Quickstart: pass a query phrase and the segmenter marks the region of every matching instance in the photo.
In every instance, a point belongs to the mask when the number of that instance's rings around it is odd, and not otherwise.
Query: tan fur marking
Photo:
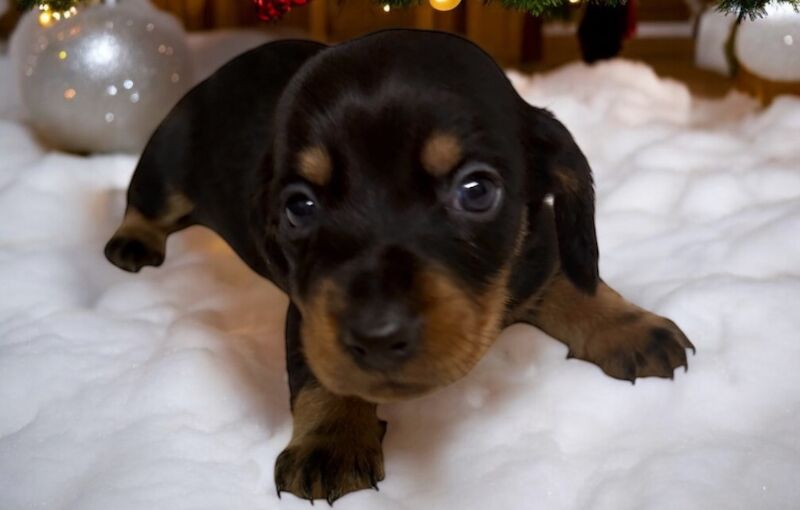
[[[571,194],[577,194],[581,191],[582,184],[574,175],[574,174],[570,169],[564,168],[557,168],[554,173],[560,187],[560,192],[563,192]]]
[[[158,251],[163,252],[167,236],[174,228],[177,221],[191,212],[194,206],[183,194],[175,193],[169,197],[163,212],[158,218],[150,219],[141,214],[135,206],[128,207],[121,225],[115,233],[115,237],[128,237],[137,239]]]
[[[312,146],[305,148],[298,153],[297,160],[298,173],[310,182],[319,186],[324,186],[330,181],[332,169],[332,164],[329,153],[324,147],[318,146]]]
[[[134,207],[129,207],[126,212],[122,223],[114,235],[116,237],[123,237],[134,238],[153,248],[157,248],[162,251],[160,247],[165,243],[167,234],[160,228],[151,221],[145,217]]]
[[[520,220],[520,226],[516,238],[514,248],[512,254],[512,264],[522,253],[522,251],[525,246],[525,242],[528,236],[528,230],[529,224],[527,207],[523,209]]]
[[[514,309],[506,309],[505,311],[502,328],[504,328],[516,322],[524,321],[527,311],[538,303],[538,299],[541,293],[541,288],[532,295],[528,297],[525,301],[516,305]],[[519,231],[518,231],[513,251],[511,260],[509,264],[509,270],[516,262],[518,258],[522,255],[529,232],[528,233],[529,224],[527,207],[522,212]]]
[[[575,351],[581,351],[586,338],[601,325],[613,317],[629,312],[632,305],[604,283],[600,283],[594,296],[588,295],[580,291],[561,273],[552,279],[541,297],[541,302],[536,317],[536,324],[546,331],[561,339],[569,339],[569,347]]]
[[[357,396],[368,401],[381,403],[420,395],[440,386],[448,384],[465,375],[485,353],[500,331],[507,301],[507,289],[510,265],[500,271],[482,295],[474,296],[464,289],[442,268],[430,268],[417,274],[415,278],[416,292],[424,319],[424,325],[420,350],[412,359],[390,374],[361,370],[342,348],[338,339],[337,305],[343,302],[343,293],[330,281],[323,282],[307,305],[301,307],[304,318],[302,331],[306,356],[312,371],[326,388],[336,394]]]
[[[427,140],[423,146],[421,154],[421,161],[424,169],[432,175],[439,177],[446,175],[453,170],[460,161],[462,156],[462,148],[459,139],[454,135],[448,133],[434,132]]]
[[[376,413],[376,405],[356,398],[335,395],[321,386],[314,385],[302,389],[297,396],[293,408],[293,442],[318,433],[320,426],[335,423],[349,424],[343,432],[350,432],[354,437],[361,434],[364,428],[371,430],[377,420]],[[344,449],[348,445],[341,445]]]
[[[433,270],[423,272],[420,276],[420,289],[426,300],[424,304],[425,323],[424,332],[426,351],[422,356],[432,356],[440,362],[435,370],[442,372],[440,384],[446,384],[454,381],[466,374],[481,358],[493,343],[500,331],[508,298],[507,289],[510,267],[503,268],[493,280],[482,295],[473,296],[462,288],[445,272]]]
[[[174,193],[169,196],[165,209],[156,221],[156,224],[167,230],[172,228],[177,221],[188,214],[193,210],[194,206],[190,200],[185,195],[178,193]]]
[[[538,306],[526,319],[569,346],[570,356],[595,363],[613,377],[630,380],[646,376],[672,377],[674,368],[686,365],[685,349],[694,347],[681,330],[671,321],[641,308],[629,302],[603,282],[599,284],[595,295],[589,295],[579,290],[562,274],[558,273],[551,280],[539,298]]]

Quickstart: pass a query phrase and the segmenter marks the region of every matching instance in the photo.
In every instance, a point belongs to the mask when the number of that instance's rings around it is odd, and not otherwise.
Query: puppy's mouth
[[[368,389],[369,399],[381,403],[387,403],[392,401],[403,400],[420,397],[434,390],[436,385],[419,383],[403,382],[388,379],[383,381],[372,383]]]
[[[325,381],[328,389],[338,394],[358,397],[364,400],[380,404],[412,399],[421,397],[433,391],[441,386],[442,382],[433,377],[409,379],[407,374],[402,370],[378,372],[374,370],[363,370],[350,363],[345,363],[335,377],[328,377],[324,374],[320,374]]]

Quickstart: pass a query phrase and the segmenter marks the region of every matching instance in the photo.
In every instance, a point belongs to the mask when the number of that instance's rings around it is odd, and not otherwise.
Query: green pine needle
[[[503,7],[526,12],[535,16],[547,14],[569,3],[564,0],[499,0]],[[625,2],[625,0],[593,0],[595,3],[607,5],[618,5]]]
[[[746,17],[752,20],[766,16],[766,11],[765,7],[772,1],[768,0],[720,0],[717,8],[721,11],[737,15],[740,21]],[[797,12],[800,7],[800,0],[776,0],[776,3],[782,3],[792,5]]]

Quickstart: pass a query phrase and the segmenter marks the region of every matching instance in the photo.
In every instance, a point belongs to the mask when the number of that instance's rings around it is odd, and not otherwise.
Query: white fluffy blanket
[[[763,111],[741,95],[710,102],[693,98],[682,84],[659,78],[643,64],[616,61],[589,68],[576,63],[544,76],[511,76],[522,94],[534,104],[551,108],[572,130],[596,172],[601,270],[607,281],[636,303],[676,320],[698,348],[688,373],[678,372],[675,381],[643,379],[635,385],[605,377],[596,366],[565,358],[566,348],[530,326],[510,327],[469,377],[429,397],[379,409],[390,424],[385,442],[387,478],[379,490],[348,495],[335,504],[340,509],[797,509],[800,500],[800,99],[784,97]],[[0,510],[305,509],[309,505],[287,494],[279,504],[272,482],[273,461],[289,439],[291,425],[284,371],[282,328],[287,299],[270,284],[257,278],[211,233],[197,228],[170,238],[165,266],[133,276],[106,263],[101,248],[121,217],[125,187],[137,160],[125,155],[78,157],[47,149],[36,142],[13,98],[8,59],[0,56]]]

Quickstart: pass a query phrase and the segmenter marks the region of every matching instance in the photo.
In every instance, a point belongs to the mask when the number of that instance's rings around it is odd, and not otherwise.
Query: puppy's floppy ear
[[[590,294],[594,293],[599,280],[598,267],[598,250],[595,227],[593,182],[590,167],[585,157],[564,125],[549,112],[526,104],[523,110],[525,117],[522,127],[526,154],[528,196],[530,200],[541,200],[546,193],[552,194],[554,201],[554,212],[562,271],[581,290]]]

